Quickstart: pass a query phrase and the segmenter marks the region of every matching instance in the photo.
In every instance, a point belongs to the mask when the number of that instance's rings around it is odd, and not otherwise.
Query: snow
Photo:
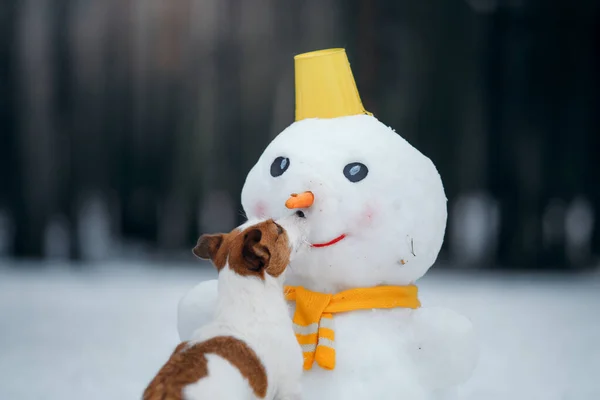
[[[152,264],[149,268],[140,262],[106,262],[80,269],[57,265],[45,266],[43,270],[21,265],[16,269],[5,261],[0,266],[0,399],[21,400],[30,399],[65,400],[136,399],[157,370],[167,358],[178,341],[176,316],[178,300],[198,282],[216,276],[212,269],[202,265],[191,267]],[[504,275],[448,272],[433,268],[420,282],[423,305],[439,305],[450,308],[471,318],[480,335],[481,359],[473,377],[459,392],[461,399],[477,400],[512,399],[542,400],[566,399],[583,400],[600,398],[600,381],[596,378],[600,367],[600,316],[600,276]]]

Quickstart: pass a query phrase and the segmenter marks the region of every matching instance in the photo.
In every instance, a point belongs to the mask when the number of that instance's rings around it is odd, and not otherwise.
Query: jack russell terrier
[[[179,344],[169,359],[146,389],[143,396],[143,400],[260,399],[295,400],[301,397],[300,383],[303,361],[302,352],[294,333],[288,307],[283,295],[283,275],[291,259],[304,245],[307,232],[307,225],[302,212],[277,220],[250,221],[226,234],[202,235],[192,252],[201,259],[210,259],[219,272],[218,283],[218,301],[214,320],[196,331],[190,341]]]

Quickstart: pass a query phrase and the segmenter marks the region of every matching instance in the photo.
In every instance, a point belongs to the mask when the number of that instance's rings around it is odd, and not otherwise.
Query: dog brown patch
[[[143,400],[183,400],[183,388],[209,375],[206,354],[215,354],[227,360],[240,371],[243,377],[247,379],[256,396],[263,399],[266,395],[268,383],[265,368],[254,352],[245,342],[230,336],[219,336],[186,348],[187,342],[180,343],[167,362],[148,386],[143,395]]]
[[[226,264],[228,255],[233,241],[238,237],[241,232],[237,228],[226,234],[206,234],[201,236],[198,240],[197,244],[192,251],[198,257],[204,259],[210,259],[219,272]]]
[[[290,251],[287,233],[271,219],[249,227],[241,232],[236,229],[228,234],[202,235],[193,251],[198,257],[211,260],[218,270],[222,269],[229,260],[229,267],[238,274],[244,276],[256,276],[264,280],[264,272],[274,277],[281,275],[289,263]]]
[[[221,234],[215,234],[211,235],[202,235],[199,239],[196,246],[192,250],[195,255],[200,258],[205,259],[212,259],[216,254],[218,250],[221,246],[225,235]]]

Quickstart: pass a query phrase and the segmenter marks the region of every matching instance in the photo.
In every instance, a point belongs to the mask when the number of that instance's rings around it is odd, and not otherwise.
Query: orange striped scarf
[[[304,357],[304,370],[310,370],[315,360],[321,368],[331,370],[335,369],[335,358],[333,314],[356,310],[380,308],[410,308],[415,309],[421,307],[418,298],[418,288],[412,284],[407,286],[381,286],[369,288],[360,288],[344,291],[334,295],[309,291],[302,287],[285,286],[285,299],[296,302],[296,308],[293,320],[293,324],[297,339],[302,348]]]

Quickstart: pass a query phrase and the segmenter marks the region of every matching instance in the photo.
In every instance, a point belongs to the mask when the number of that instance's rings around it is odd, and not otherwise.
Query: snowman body
[[[415,310],[400,309],[386,310],[362,310],[336,315],[335,322],[337,360],[335,370],[325,370],[315,364],[312,369],[304,372],[302,378],[302,398],[307,400],[336,399],[361,400],[368,398],[385,400],[390,399],[428,400],[452,398],[453,388],[469,378],[476,362],[477,354],[471,323],[465,318],[448,309],[434,308],[422,308]],[[210,280],[197,285],[181,300],[179,307],[179,333],[182,340],[189,340],[194,330],[211,321],[216,304],[217,280]],[[295,310],[291,307],[290,318]]]
[[[362,310],[335,316],[336,352],[336,366],[334,370],[325,370],[315,364],[312,369],[304,372],[302,380],[303,399],[427,399],[428,391],[420,384],[418,373],[407,350],[411,345],[411,311],[404,309],[392,310]]]
[[[294,123],[272,141],[248,175],[242,193],[242,203],[248,217],[281,217],[293,212],[284,205],[292,193],[312,192],[315,202],[302,210],[311,226],[310,236],[305,239],[313,246],[306,253],[296,258],[289,268],[287,284],[318,292],[335,294],[348,289],[413,284],[434,264],[443,241],[447,217],[446,199],[440,177],[432,162],[392,130],[368,114],[326,119],[307,119]],[[396,308],[351,311],[334,315],[336,364],[334,370],[324,370],[316,364],[303,375],[303,391],[305,399],[366,399],[427,399],[433,391],[452,387],[467,380],[474,367],[476,355],[471,324],[467,319],[449,310],[424,308],[414,309]],[[210,317],[216,290],[212,282],[205,282],[190,292],[180,303],[179,326],[182,340]]]

